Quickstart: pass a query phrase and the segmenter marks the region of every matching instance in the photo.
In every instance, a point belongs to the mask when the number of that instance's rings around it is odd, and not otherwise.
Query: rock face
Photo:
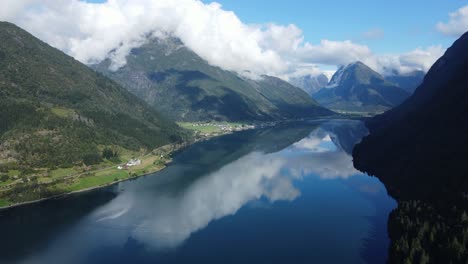
[[[299,77],[295,77],[290,79],[289,82],[293,85],[302,89],[312,96],[313,94],[326,87],[327,86],[329,81],[327,76],[323,74],[322,74],[315,76],[311,75],[307,75]]]
[[[22,164],[33,166],[55,166],[80,162],[86,155],[98,153],[98,145],[114,145],[132,149],[151,148],[169,143],[172,139],[179,138],[181,130],[178,126],[162,117],[144,102],[111,80],[96,72],[58,50],[49,46],[20,28],[10,23],[0,22],[0,150],[2,159],[14,159]]]
[[[285,82],[278,79],[274,82],[261,80],[255,81],[242,78],[236,74],[211,65],[185,46],[180,40],[170,37],[149,39],[147,43],[140,47],[132,50],[131,54],[127,56],[127,65],[115,71],[109,70],[110,61],[105,61],[92,67],[121,84],[131,92],[141,98],[172,119],[182,121],[217,120],[237,121],[244,120],[271,120],[299,118],[332,113],[323,108],[299,88],[291,86],[284,90]],[[279,103],[270,97],[275,94],[274,98],[284,98]],[[304,110],[303,112],[295,111],[298,107]],[[268,83],[268,88],[264,85]]]
[[[342,111],[363,112],[382,112],[400,104],[409,96],[409,93],[403,90],[396,85],[384,79],[385,78],[361,62],[356,62],[340,68],[333,76],[327,87],[313,94],[313,98],[317,100],[322,105],[332,110]]]
[[[390,214],[388,228],[392,243],[389,252],[389,263],[468,263],[467,239],[468,235],[468,176],[466,166],[468,158],[468,34],[466,32],[432,67],[413,95],[401,105],[381,115],[366,121],[370,132],[353,150],[354,166],[360,170],[376,176],[385,184],[389,194],[398,199],[398,207]]]

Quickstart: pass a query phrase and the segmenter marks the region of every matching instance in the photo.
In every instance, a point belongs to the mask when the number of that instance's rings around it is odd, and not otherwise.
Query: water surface
[[[367,132],[360,121],[332,121],[290,123],[274,128],[241,132],[198,143],[178,154],[171,165],[161,172],[99,190],[0,212],[0,225],[2,236],[0,243],[0,263],[367,263],[385,263],[388,243],[386,232],[387,216],[396,204],[387,194],[383,185],[376,179],[360,173],[353,168],[351,153],[353,147]]]

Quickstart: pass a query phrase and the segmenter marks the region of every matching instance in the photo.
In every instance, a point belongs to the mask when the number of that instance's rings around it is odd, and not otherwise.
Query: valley
[[[0,4],[0,247],[0,264],[140,264],[217,263],[296,264],[323,263],[468,264],[468,181],[466,165],[468,155],[468,5],[455,1],[352,1],[112,0],[70,0],[66,1],[2,0]]]

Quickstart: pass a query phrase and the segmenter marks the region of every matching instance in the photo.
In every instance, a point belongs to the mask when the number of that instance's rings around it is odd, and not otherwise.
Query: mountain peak
[[[327,88],[321,90],[313,95],[313,98],[323,105],[334,110],[343,111],[377,112],[386,110],[400,103],[410,95],[406,92],[397,86],[385,80],[383,76],[373,70],[362,62],[358,61],[345,66],[341,66],[333,76]]]
[[[345,66],[341,66],[333,76],[327,88],[332,88],[344,85],[351,80],[353,83],[368,84],[376,82],[383,82],[385,78],[365,64],[360,61],[356,61]]]
[[[424,107],[431,104],[430,102],[443,95],[452,94],[461,93],[462,89],[456,85],[453,85],[452,82],[456,84],[456,80],[462,80],[466,74],[467,63],[468,59],[468,51],[466,48],[468,45],[468,32],[466,32],[449,48],[447,50],[444,55],[435,62],[426,75],[423,82],[416,90],[413,95],[400,106],[370,121],[369,120],[369,125],[377,129],[389,120],[401,119],[410,112],[412,112],[416,109]],[[458,96],[454,96],[452,101],[454,102],[459,100]],[[466,103],[461,103],[459,104],[463,105]]]
[[[370,68],[367,65],[360,61],[356,61],[347,65],[349,66],[347,67],[363,67]]]
[[[126,65],[116,71],[109,70],[110,60],[92,66],[97,70],[112,78],[133,93],[172,119],[182,121],[219,120],[237,121],[254,120],[268,120],[312,117],[321,114],[329,114],[330,112],[317,105],[315,101],[302,90],[294,86],[290,86],[280,79],[263,76],[260,80],[252,80],[241,77],[233,72],[224,70],[211,64],[199,56],[179,40],[168,35],[162,35],[152,34],[149,40],[138,48],[133,49],[127,59]]]
[[[413,95],[401,105],[383,114],[368,120],[367,124],[371,134],[354,149],[355,167],[379,176],[385,183],[391,185],[392,196],[409,198],[433,197],[434,194],[445,192],[452,193],[457,190],[467,190],[468,182],[462,165],[466,161],[468,142],[467,138],[468,124],[466,120],[468,92],[468,79],[466,74],[468,70],[468,33],[464,33],[431,68],[424,79],[423,83],[418,87]]]
[[[99,155],[98,147],[104,145],[113,145],[129,149],[154,148],[169,143],[171,139],[183,133],[176,124],[167,120],[145,103],[114,82],[60,51],[48,45],[22,29],[10,23],[0,22],[0,106],[0,137],[6,142],[10,142],[6,152],[9,158],[32,167],[56,166],[64,164],[77,164],[84,161],[86,154]],[[31,156],[26,148],[18,151],[17,145],[25,138],[30,138],[31,144],[45,152],[40,155]],[[45,129],[51,132],[45,133],[37,133]]]

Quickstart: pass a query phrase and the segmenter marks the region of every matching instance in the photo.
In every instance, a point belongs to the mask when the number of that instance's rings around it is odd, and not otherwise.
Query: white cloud
[[[330,70],[330,66],[345,64],[359,60],[366,62],[379,71],[390,66],[406,71],[414,69],[428,69],[427,64],[431,64],[440,53],[433,49],[419,49],[405,55],[385,56],[376,55],[366,46],[347,40],[342,41],[324,40],[317,44],[306,42],[301,29],[294,25],[279,25],[275,24],[257,25],[244,24],[233,12],[224,10],[218,3],[205,4],[197,0],[110,0],[101,4],[94,4],[73,0],[66,1],[46,0],[3,0],[0,12],[0,19],[16,23],[41,39],[62,50],[84,63],[95,63],[109,57],[112,61],[112,68],[116,69],[126,64],[126,56],[132,48],[143,44],[149,34],[171,34],[179,38],[191,49],[210,63],[223,68],[241,73],[248,71],[254,74],[268,74],[284,78],[304,72],[317,74],[325,69]]]
[[[387,54],[366,58],[362,61],[375,70],[385,75],[391,74],[393,70],[395,70],[403,74],[418,70],[422,71],[427,72],[437,59],[441,57],[446,50],[440,46],[432,46],[425,49],[421,48],[417,48],[414,50],[405,53],[399,54]]]
[[[0,20],[4,20],[7,21],[15,18],[19,12],[21,12],[25,10],[27,6],[31,5],[35,2],[34,1],[26,0],[18,0],[14,1],[6,1],[2,2],[2,5],[0,9]]]
[[[309,43],[305,43],[304,46],[297,50],[296,56],[301,59],[307,61],[321,64],[332,65],[346,64],[353,61],[360,60],[367,57],[372,56],[372,52],[367,46],[363,45],[356,44],[349,40],[341,41],[322,40],[319,45],[314,45]]]
[[[449,21],[444,23],[445,22],[440,22],[436,25],[436,29],[443,34],[449,36],[458,37],[460,36],[467,31],[468,31],[468,5],[458,9],[458,10],[454,12],[449,14]]]

